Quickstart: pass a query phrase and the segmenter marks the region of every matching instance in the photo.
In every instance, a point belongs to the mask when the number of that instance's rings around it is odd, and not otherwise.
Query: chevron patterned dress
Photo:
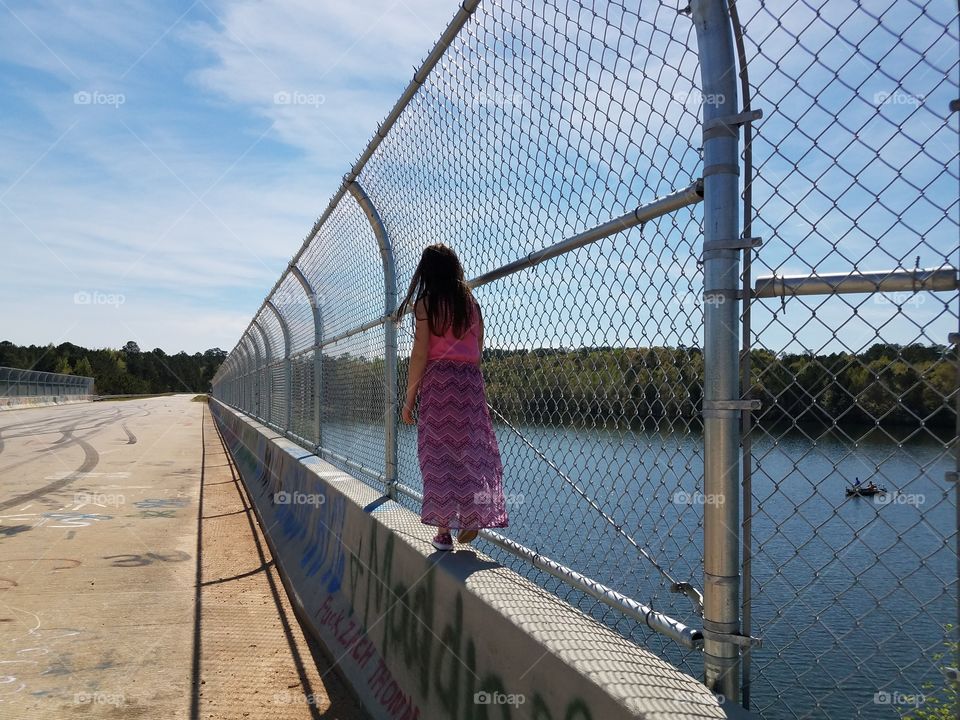
[[[502,481],[502,463],[486,400],[484,381],[479,365],[468,362],[440,359],[428,361],[419,391],[418,453],[424,488],[421,521],[426,524],[461,529],[504,527],[508,525]]]

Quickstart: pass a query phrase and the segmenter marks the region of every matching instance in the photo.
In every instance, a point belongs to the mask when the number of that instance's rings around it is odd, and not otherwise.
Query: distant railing
[[[466,1],[353,167],[213,380],[213,394],[417,510],[421,489],[414,430],[398,424],[398,403],[412,344],[411,318],[396,317],[397,301],[426,245],[442,240],[457,249],[485,312],[484,375],[504,462],[510,528],[484,534],[486,551],[616,629],[652,647],[715,690],[771,717],[893,717],[911,697],[935,708],[950,660],[935,657],[957,619],[956,477],[958,277],[958,186],[956,17],[938,2],[795,3],[769,10],[761,2],[583,3]],[[883,496],[866,495],[871,479],[888,488]]]
[[[0,405],[10,403],[11,399],[35,397],[65,398],[72,399],[92,396],[94,389],[94,378],[64,374],[0,367]]]

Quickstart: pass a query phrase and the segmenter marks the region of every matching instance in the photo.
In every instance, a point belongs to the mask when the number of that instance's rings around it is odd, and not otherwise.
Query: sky
[[[300,0],[52,3],[0,1],[0,91],[6,111],[0,118],[0,237],[5,274],[0,295],[6,309],[0,340],[119,347],[129,340],[168,352],[232,349],[341,181],[459,6],[445,0],[373,0],[352,4]],[[359,177],[389,230],[402,293],[424,245],[441,239],[454,245],[472,278],[690,185],[702,173],[699,76],[694,26],[666,2],[597,3],[482,2]],[[802,2],[776,13],[755,0],[740,2],[754,106],[765,114],[755,125],[754,235],[764,241],[753,262],[755,276],[926,268],[959,263],[957,116],[946,109],[958,92],[957,17],[947,5],[832,0],[818,13]],[[488,345],[500,347],[702,345],[702,205],[608,238],[482,288]],[[958,324],[958,293],[952,292],[754,301],[752,344],[781,352],[863,351],[876,342],[942,344]],[[327,338],[382,315],[383,269],[369,225],[353,198],[346,196],[300,264],[323,297]],[[290,275],[276,301],[291,322],[295,350],[312,343],[312,319]],[[327,347],[330,353],[382,354],[382,328]],[[278,345],[279,325],[267,309],[259,319]]]
[[[0,338],[20,344],[72,343],[89,347],[119,347],[131,339],[145,349],[196,352],[217,346],[230,350],[354,161],[457,9],[456,0],[365,0],[361,3],[262,0],[141,2],[132,0],[0,1],[0,250],[3,268],[0,301],[5,309]]]

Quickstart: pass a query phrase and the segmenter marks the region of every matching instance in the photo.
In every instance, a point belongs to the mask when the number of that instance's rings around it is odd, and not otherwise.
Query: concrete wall
[[[55,405],[80,403],[83,402],[90,402],[94,400],[94,396],[79,396],[72,395],[68,396],[42,396],[0,397],[0,411],[25,408],[30,407],[41,407]]]
[[[712,694],[697,681],[476,550],[437,553],[429,543],[434,530],[421,524],[418,516],[270,430],[211,399],[211,408],[253,501],[292,600],[305,624],[326,646],[370,713],[376,718],[450,720],[533,718],[537,720],[617,720],[623,718],[727,718]]]

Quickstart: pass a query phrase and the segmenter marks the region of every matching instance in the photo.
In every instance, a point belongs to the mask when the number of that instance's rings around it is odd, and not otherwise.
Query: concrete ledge
[[[429,545],[433,530],[419,522],[418,516],[272,431],[212,399],[209,404],[253,501],[292,600],[310,630],[326,645],[369,712],[376,718],[472,719],[533,717],[539,720],[617,720],[623,718],[723,718],[728,716],[703,684],[476,550],[438,553]]]
[[[84,403],[93,401],[94,396],[26,396],[22,397],[6,397],[0,398],[0,411],[7,410],[20,409],[30,407],[44,407],[56,405]]]

